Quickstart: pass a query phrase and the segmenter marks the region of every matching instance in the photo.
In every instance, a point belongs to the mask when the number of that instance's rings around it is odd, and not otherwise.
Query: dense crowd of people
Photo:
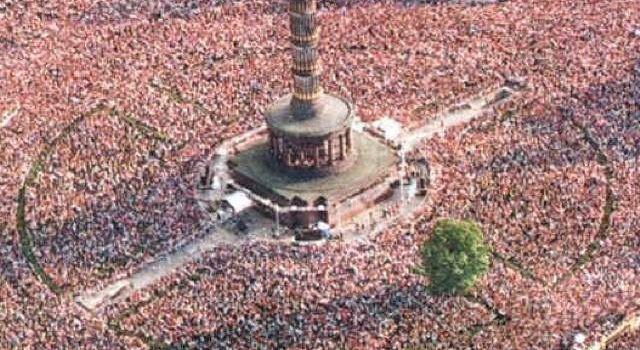
[[[124,349],[145,349],[145,345],[140,339],[119,335],[109,328],[101,318],[90,315],[72,302],[55,294],[35,276],[25,258],[20,252],[20,248],[9,232],[3,231],[0,247],[0,268],[2,272],[0,277],[0,347],[4,349]]]
[[[191,173],[185,173],[180,157],[172,156],[171,147],[155,138],[145,135],[116,116],[105,112],[96,112],[77,125],[77,130],[69,133],[58,141],[43,166],[39,180],[30,190],[26,202],[26,219],[43,266],[56,283],[62,287],[87,288],[98,282],[108,282],[114,274],[123,273],[164,251],[174,248],[177,243],[190,238],[199,233],[198,226],[201,216],[200,210],[192,195],[193,181]]]
[[[447,205],[438,208],[438,216],[445,216],[472,218],[482,224],[495,251],[507,258],[530,268],[535,275],[551,283],[575,263],[576,259],[597,236],[606,198],[606,179],[602,166],[595,161],[596,155],[569,122],[536,120],[526,121],[528,110],[520,109],[515,112],[520,120],[518,126],[510,125],[508,120],[500,121],[496,119],[475,122],[458,138],[432,139],[425,147],[432,150],[433,162],[443,167],[443,186],[438,188],[434,195]],[[567,132],[556,132],[552,124]]]
[[[376,243],[370,244],[346,245],[339,242],[320,246],[289,247],[272,244],[250,244],[237,249],[223,248],[212,251],[201,261],[193,264],[165,281],[167,294],[142,308],[123,322],[123,327],[130,330],[141,330],[146,334],[159,336],[175,346],[182,345],[190,348],[227,347],[252,348],[333,348],[346,347],[351,349],[384,348],[395,346],[455,340],[457,334],[472,325],[491,321],[491,314],[480,305],[470,303],[463,297],[433,297],[428,294],[417,276],[407,272],[415,259],[414,239],[395,229],[394,234],[386,244],[401,248],[391,251],[380,250]],[[152,311],[163,316],[153,318],[147,317]]]
[[[291,88],[286,2],[75,0],[71,1],[7,1],[0,5],[0,182],[0,263],[0,348],[140,348],[147,337],[186,347],[237,348],[405,348],[413,345],[440,348],[561,348],[585,333],[588,343],[608,331],[621,316],[640,310],[640,170],[640,3],[612,1],[541,1],[517,0],[485,6],[429,5],[357,0],[321,2],[323,78],[327,90],[352,98],[365,122],[389,115],[408,125],[423,123],[458,102],[516,79],[526,81],[526,91],[489,115],[425,142],[420,148],[440,171],[412,231],[402,225],[390,228],[367,242],[299,247],[260,243],[217,248],[164,280],[107,309],[105,315],[92,316],[80,309],[67,294],[93,288],[126,274],[144,262],[197,235],[202,219],[192,195],[197,169],[219,142],[261,124],[264,107]],[[412,273],[421,243],[429,237],[433,223],[439,217],[471,218],[479,223],[498,258],[470,297],[437,297],[427,294],[423,278]],[[29,234],[35,258],[64,293],[56,296],[33,272],[22,249],[21,234]],[[31,169],[38,174],[24,192],[26,232],[20,232],[18,195]],[[125,332],[116,333],[104,320],[118,318],[123,309],[148,299],[142,306],[119,322]],[[619,348],[639,342],[635,335],[625,335]]]

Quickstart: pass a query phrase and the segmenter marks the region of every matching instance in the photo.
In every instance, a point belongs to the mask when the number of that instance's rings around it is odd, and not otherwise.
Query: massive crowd
[[[97,112],[78,123],[77,129],[61,137],[44,163],[39,180],[29,191],[26,200],[26,217],[36,250],[40,255],[40,263],[61,287],[87,287],[98,282],[107,282],[163,251],[171,250],[178,242],[191,238],[199,232],[200,209],[192,196],[193,181],[191,173],[183,170],[182,158],[174,156],[171,146],[149,135],[145,135],[115,115],[105,112]]]
[[[528,113],[535,109],[535,103],[528,108],[514,111],[520,120],[517,125],[511,125],[509,120],[486,120],[473,123],[470,129],[457,138],[434,139],[425,146],[432,151],[433,161],[442,165],[444,184],[433,195],[446,204],[438,208],[438,216],[447,216],[471,218],[482,224],[495,251],[507,258],[532,270],[535,275],[551,283],[575,263],[576,259],[597,236],[606,199],[606,178],[602,166],[597,163],[595,154],[569,121],[535,119],[527,122]]]
[[[141,349],[146,347],[139,339],[118,335],[105,324],[104,320],[90,315],[65,298],[55,295],[33,273],[12,236],[7,232],[3,232],[2,243],[0,247],[0,266],[2,273],[0,280],[0,347],[4,349]]]
[[[145,334],[159,336],[174,345],[182,345],[192,348],[336,348],[343,346],[352,349],[379,348],[402,345],[452,341],[469,326],[491,321],[491,314],[480,305],[470,303],[463,297],[433,297],[428,295],[416,275],[407,272],[415,259],[414,239],[399,230],[394,230],[395,237],[386,242],[388,247],[403,248],[392,251],[381,250],[376,243],[351,246],[338,242],[319,247],[315,246],[295,247],[259,244],[246,245],[236,250],[232,248],[221,248],[210,253],[202,261],[193,264],[165,281],[167,294],[140,309],[138,313],[123,321],[123,326],[130,330],[142,330]],[[163,315],[155,318],[147,317],[152,312]]]
[[[588,342],[607,331],[621,316],[640,309],[640,231],[640,169],[640,3],[633,1],[513,1],[485,6],[400,4],[392,1],[352,1],[322,2],[324,79],[326,88],[355,100],[360,118],[371,120],[387,115],[408,124],[424,122],[449,106],[515,78],[527,81],[527,91],[488,116],[423,143],[422,150],[442,170],[412,231],[398,225],[365,243],[294,247],[255,243],[239,247],[221,247],[106,312],[110,318],[142,299],[152,300],[121,321],[122,328],[176,345],[221,348],[401,348],[420,346],[467,348],[561,348],[579,333],[588,334]],[[220,141],[260,124],[262,109],[290,87],[286,2],[158,1],[10,1],[0,4],[0,151],[0,263],[0,348],[144,348],[142,340],[114,332],[101,317],[86,314],[65,294],[97,286],[127,273],[146,260],[198,234],[200,218],[191,193],[198,166]],[[504,260],[495,260],[490,272],[480,283],[473,298],[430,296],[410,267],[418,262],[418,245],[428,238],[435,217],[472,218],[480,223],[491,246]],[[65,293],[56,296],[33,273],[21,248],[18,194],[31,168],[40,172],[25,190],[25,221],[36,259]],[[619,342],[637,344],[637,336]]]

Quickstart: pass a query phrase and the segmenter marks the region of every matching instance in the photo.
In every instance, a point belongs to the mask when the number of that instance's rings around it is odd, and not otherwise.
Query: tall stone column
[[[320,81],[321,67],[318,51],[319,34],[320,29],[316,22],[316,17],[317,7],[316,0],[290,0],[290,29],[291,35],[290,40],[292,45],[294,89],[293,96],[291,103],[295,110],[299,112],[299,116],[305,116],[315,101],[322,95],[323,91]]]

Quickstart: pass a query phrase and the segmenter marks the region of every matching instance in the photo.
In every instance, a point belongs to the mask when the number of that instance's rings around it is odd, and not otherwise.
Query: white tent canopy
[[[236,191],[228,195],[224,199],[224,201],[236,214],[250,207],[253,203],[251,199],[244,192],[240,191]]]
[[[317,224],[317,228],[320,230],[324,230],[326,231],[330,230],[331,227],[330,226],[328,223],[321,221],[320,220]]]
[[[396,141],[400,135],[402,131],[402,125],[396,120],[386,116],[373,122],[371,125],[380,132],[384,135],[385,139],[389,140]]]

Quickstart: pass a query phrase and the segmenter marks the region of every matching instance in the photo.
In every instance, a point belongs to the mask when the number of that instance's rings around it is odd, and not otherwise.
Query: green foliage
[[[445,219],[437,222],[432,238],[422,246],[422,266],[421,273],[428,277],[431,281],[429,288],[433,293],[438,294],[465,293],[471,288],[478,277],[489,270],[489,251],[483,242],[483,234],[474,222]]]

